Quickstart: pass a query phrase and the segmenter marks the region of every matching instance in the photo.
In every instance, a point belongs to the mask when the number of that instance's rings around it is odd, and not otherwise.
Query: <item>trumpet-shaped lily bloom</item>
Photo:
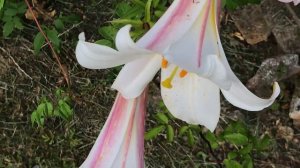
[[[120,29],[116,37],[116,46],[117,50],[104,46],[91,43],[85,42],[84,34],[80,34],[79,41],[76,50],[76,56],[80,64],[84,67],[92,69],[103,69],[125,64],[115,81],[112,88],[116,89],[127,99],[135,98],[139,96],[157,72],[161,69],[161,92],[164,103],[171,113],[176,117],[192,124],[200,124],[205,126],[213,132],[219,119],[220,107],[220,90],[228,101],[235,106],[250,111],[259,111],[271,105],[279,94],[280,90],[278,84],[274,82],[273,89],[273,93],[269,99],[263,99],[256,96],[248,90],[234,74],[229,65],[222,47],[218,32],[218,20],[220,0],[188,0],[175,0],[166,12],[152,28],[140,39],[135,44],[130,35],[130,26],[128,25]]]
[[[123,98],[119,93],[117,97],[110,114],[95,143],[87,158],[81,166],[81,168],[118,168],[127,167],[129,168],[144,167],[144,130],[145,108],[145,104],[146,94],[142,93],[138,98],[128,99]]]
[[[295,4],[293,5],[298,5],[300,2],[300,0],[278,0],[281,2],[288,3],[293,2]]]
[[[220,91],[231,104],[240,108],[251,111],[259,111],[271,105],[279,94],[280,89],[276,81],[273,86],[273,93],[269,99],[263,99],[258,97],[249,91],[233,73],[227,60],[220,41],[218,30],[218,19],[221,0],[174,0],[172,4],[166,12],[150,30],[135,43],[130,36],[130,24],[120,29],[116,37],[116,50],[109,47],[86,42],[83,33],[79,35],[79,41],[76,50],[76,56],[79,63],[84,67],[91,69],[103,69],[117,66],[125,64],[115,81],[112,87],[120,92],[117,100],[121,95],[124,100],[131,101],[135,99],[141,99],[141,95],[145,94],[145,89],[157,72],[161,69],[161,95],[166,106],[174,116],[191,124],[198,124],[203,125],[212,131],[216,128],[220,114]],[[105,143],[97,143],[98,139],[84,165],[90,163],[91,158],[95,157],[103,161],[102,157],[107,157],[110,163],[113,159],[120,160],[119,156],[115,154],[110,156],[102,155],[96,152],[99,147],[101,152]],[[121,141],[115,139],[105,138],[105,130],[108,129],[105,125],[100,135],[100,137],[107,139],[106,143],[116,143],[119,148]],[[132,116],[125,107],[126,114]],[[119,122],[125,123],[120,116]],[[123,135],[125,135],[127,129],[123,129]]]

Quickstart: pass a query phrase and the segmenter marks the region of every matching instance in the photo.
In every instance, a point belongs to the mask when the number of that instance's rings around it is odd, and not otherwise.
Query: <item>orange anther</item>
[[[161,67],[163,68],[167,68],[168,64],[168,61],[167,60],[163,58],[162,60]]]
[[[189,73],[185,70],[181,70],[179,75],[182,79],[183,78]]]

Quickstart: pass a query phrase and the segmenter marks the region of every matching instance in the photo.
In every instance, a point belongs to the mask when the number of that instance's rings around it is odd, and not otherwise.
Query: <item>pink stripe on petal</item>
[[[204,19],[203,22],[201,26],[199,42],[198,60],[198,67],[202,66],[201,65],[202,52],[204,40],[206,30],[208,19],[209,14],[211,6],[211,0],[208,0],[207,7],[206,5],[204,16],[203,15]]]
[[[118,95],[112,109],[110,114],[103,128],[92,149],[87,158],[81,166],[83,168],[95,168],[102,167],[106,168],[117,167],[129,167],[125,165],[128,161],[128,155],[140,155],[139,159],[135,159],[134,167],[143,167],[143,145],[141,146],[138,144],[143,142],[138,142],[141,140],[137,140],[138,143],[132,144],[136,137],[141,139],[143,141],[144,130],[138,130],[144,127],[144,123],[145,103],[145,91],[142,95],[134,99],[124,99],[119,93]],[[130,151],[132,145],[137,146],[137,151]],[[136,126],[139,129],[135,129]]]
[[[146,94],[143,94],[139,104],[140,105],[139,110],[137,113],[138,123],[138,142],[137,147],[138,145],[138,150],[137,152],[138,156],[139,164],[138,164],[140,168],[143,168],[144,166],[144,139],[145,127],[145,123],[146,105]]]
[[[166,35],[169,35],[168,31],[169,32],[170,30],[168,29],[172,29],[175,23],[176,25],[179,21],[178,17],[179,18],[182,17],[183,14],[187,11],[189,10],[189,6],[193,5],[193,2],[189,0],[181,0],[177,6],[176,8],[160,30],[161,31],[157,32],[156,36],[151,39],[153,40],[151,40],[146,48],[149,49],[153,49],[155,45],[157,45],[161,39],[165,38]]]

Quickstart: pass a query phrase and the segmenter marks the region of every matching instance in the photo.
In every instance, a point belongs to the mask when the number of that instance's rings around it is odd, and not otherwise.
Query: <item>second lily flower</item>
[[[129,99],[135,98],[142,94],[147,85],[161,68],[161,95],[166,106],[174,116],[191,124],[199,124],[203,125],[212,131],[216,128],[219,119],[220,111],[220,90],[228,101],[235,106],[250,111],[258,111],[271,105],[279,94],[280,89],[277,83],[274,83],[272,96],[268,99],[261,99],[250,92],[240,81],[234,74],[229,65],[222,47],[218,32],[218,18],[219,14],[220,0],[175,0],[166,12],[160,19],[141,39],[134,43],[130,36],[130,26],[128,25],[120,29],[116,37],[116,50],[108,47],[86,42],[82,33],[76,49],[76,56],[80,64],[84,67],[92,69],[101,69],[113,67],[126,64],[121,71],[114,83],[112,87],[118,90],[124,98]]]

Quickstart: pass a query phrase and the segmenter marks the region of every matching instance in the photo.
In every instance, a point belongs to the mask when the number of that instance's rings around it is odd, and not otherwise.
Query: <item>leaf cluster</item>
[[[122,27],[129,24],[132,25],[132,29],[131,36],[134,40],[136,40],[146,33],[162,15],[170,4],[171,2],[168,0],[132,0],[129,2],[122,2],[117,4],[116,8],[116,12],[115,12],[117,19],[110,21],[110,25],[101,27],[98,30],[99,34],[104,38],[95,42],[98,44],[105,45],[110,47],[114,47],[114,42],[117,31]]]
[[[67,23],[74,23],[79,21],[78,17],[74,15],[64,16],[61,14],[60,16],[53,21],[53,25],[48,25],[50,26],[43,25],[41,26],[45,33],[45,34],[49,40],[52,44],[56,52],[60,53],[61,43],[61,39],[59,35],[59,33],[63,31],[65,28]],[[45,44],[46,43],[46,39],[45,38],[41,32],[38,32],[35,37],[34,40],[33,44],[34,48],[34,52],[37,56],[40,52],[40,51]]]
[[[61,119],[65,121],[69,121],[72,118],[73,114],[73,109],[71,108],[70,101],[70,97],[67,95],[65,93],[62,89],[57,89],[55,95],[55,102],[53,102],[49,101],[46,97],[43,97],[40,102],[36,109],[32,112],[31,117],[31,121],[32,125],[38,124],[37,125],[42,128],[45,124],[45,120],[48,119],[53,118],[57,118]]]
[[[24,29],[24,24],[23,26],[22,18],[24,15],[27,9],[27,7],[25,3],[23,1],[19,2],[13,1],[14,0],[9,1],[5,1],[5,3],[4,4],[4,0],[0,0],[0,17],[1,21],[3,25],[3,36],[6,37],[7,37],[12,34],[15,29],[22,30]],[[4,9],[1,10],[1,7],[2,8]]]

